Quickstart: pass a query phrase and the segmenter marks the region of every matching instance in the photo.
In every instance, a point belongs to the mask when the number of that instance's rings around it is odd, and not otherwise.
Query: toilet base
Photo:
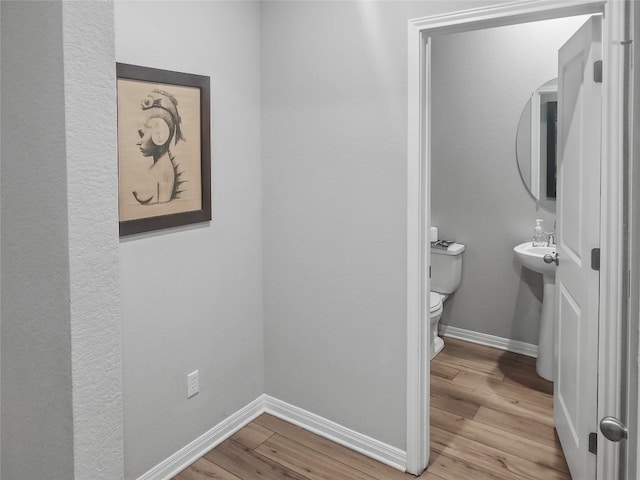
[[[436,336],[433,342],[433,348],[430,359],[432,359],[439,353],[443,350],[444,346],[444,342],[442,338],[438,336]]]

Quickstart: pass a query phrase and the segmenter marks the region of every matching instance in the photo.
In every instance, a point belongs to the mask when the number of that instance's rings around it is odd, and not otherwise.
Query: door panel
[[[556,379],[554,387],[554,412],[556,428],[573,478],[577,480],[595,479],[596,456],[588,452],[589,432],[595,432],[597,420],[597,396],[599,273],[591,269],[591,249],[599,246],[600,224],[601,101],[601,84],[594,81],[593,63],[601,59],[601,17],[594,16],[559,50],[558,117],[558,176],[557,227],[559,263],[556,275]]]
[[[559,296],[560,319],[558,333],[558,339],[560,344],[575,344],[575,348],[574,355],[566,355],[561,357],[563,367],[559,369],[561,379],[557,382],[558,386],[558,392],[557,396],[560,408],[567,419],[566,423],[570,431],[574,443],[579,444],[577,429],[579,422],[578,413],[579,409],[578,382],[581,373],[579,359],[581,352],[580,344],[574,341],[580,337],[580,330],[582,322],[582,311],[567,289],[561,284]],[[577,375],[566,375],[575,371]]]

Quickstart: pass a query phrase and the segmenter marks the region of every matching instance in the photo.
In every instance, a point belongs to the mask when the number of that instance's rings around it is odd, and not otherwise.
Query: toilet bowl
[[[432,291],[430,294],[430,326],[431,360],[444,348],[444,341],[438,334],[439,323],[443,310],[443,303],[447,296]]]

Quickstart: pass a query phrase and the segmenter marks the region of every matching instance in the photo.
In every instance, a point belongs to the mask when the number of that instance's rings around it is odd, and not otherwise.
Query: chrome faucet
[[[552,231],[551,233],[548,233],[547,247],[548,246],[554,246],[555,244],[555,235]]]

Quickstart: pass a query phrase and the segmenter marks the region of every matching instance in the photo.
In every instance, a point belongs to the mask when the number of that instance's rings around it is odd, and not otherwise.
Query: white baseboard
[[[186,468],[263,413],[268,413],[381,462],[404,472],[406,465],[406,452],[362,434],[312,413],[267,395],[263,394],[249,404],[230,416],[208,431],[142,475],[136,480],[168,480]]]
[[[472,331],[451,326],[441,325],[439,330],[441,335],[459,339],[512,352],[531,357],[537,357],[538,346],[532,344]]]
[[[406,452],[341,425],[312,413],[272,397],[265,395],[265,412],[305,429],[362,454],[404,472],[407,464],[407,457]]]
[[[224,441],[264,412],[264,394],[244,407],[228,417],[208,431],[142,475],[136,480],[168,480],[189,466],[213,448]]]

